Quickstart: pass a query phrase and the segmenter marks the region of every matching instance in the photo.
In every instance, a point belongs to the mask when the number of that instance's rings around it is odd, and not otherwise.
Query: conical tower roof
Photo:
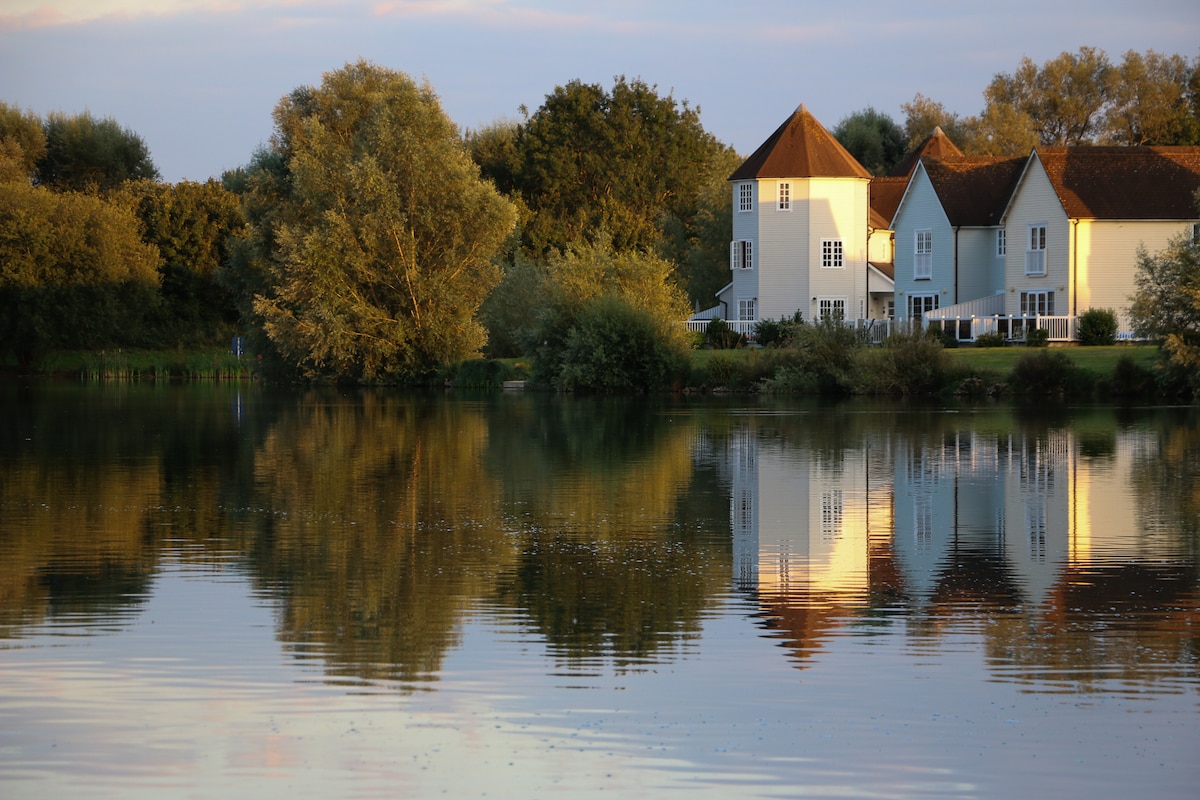
[[[871,175],[816,119],[803,104],[728,178],[733,181],[773,178],[854,177],[870,179]]]
[[[940,126],[936,126],[933,132],[892,170],[892,175],[906,177],[910,176],[921,158],[928,157],[934,159],[955,158],[964,157],[963,153],[944,132]]]

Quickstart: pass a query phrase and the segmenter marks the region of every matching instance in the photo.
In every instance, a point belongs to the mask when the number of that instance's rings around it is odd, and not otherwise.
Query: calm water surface
[[[1200,418],[1195,409],[921,409],[855,404],[827,407],[756,400],[622,401],[515,395],[470,399],[369,392],[273,394],[254,387],[0,384],[0,798],[587,797],[1192,798],[1200,781]]]

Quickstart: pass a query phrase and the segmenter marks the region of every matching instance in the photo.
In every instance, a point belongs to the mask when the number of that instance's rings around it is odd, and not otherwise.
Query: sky
[[[576,79],[611,89],[616,75],[640,80],[700,110],[704,129],[747,156],[802,102],[828,129],[853,112],[871,107],[904,124],[902,105],[921,93],[964,117],[983,108],[983,91],[995,74],[1014,72],[1024,56],[1039,64],[1085,45],[1102,48],[1115,63],[1129,50],[1200,56],[1200,4],[1193,0],[1004,0],[1000,2],[935,1],[809,0],[418,0],[0,0],[0,101],[42,115],[53,112],[111,117],[143,138],[165,181],[204,180],[245,164],[272,135],[272,111],[281,98],[299,86],[320,84],[322,75],[361,58],[430,83],[450,118],[464,130],[521,118],[522,105],[533,113],[556,88]]]

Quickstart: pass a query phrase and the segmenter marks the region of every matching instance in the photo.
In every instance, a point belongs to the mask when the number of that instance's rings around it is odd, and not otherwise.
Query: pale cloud
[[[168,17],[192,13],[234,13],[254,7],[285,7],[308,4],[309,0],[210,0],[6,0],[4,10],[0,12],[0,29],[17,29],[40,28],[85,23],[102,19],[134,19],[148,17]]]

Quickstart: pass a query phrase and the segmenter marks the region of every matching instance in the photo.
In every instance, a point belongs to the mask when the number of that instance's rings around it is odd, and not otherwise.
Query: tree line
[[[49,349],[199,346],[246,334],[265,363],[287,378],[387,382],[427,380],[447,364],[478,355],[536,355],[539,379],[562,388],[585,388],[619,368],[638,386],[663,385],[685,343],[675,322],[695,306],[708,306],[726,281],[731,211],[727,179],[742,157],[702,128],[699,109],[643,81],[617,76],[611,87],[574,81],[556,87],[538,108],[475,130],[461,130],[446,116],[431,85],[362,60],[326,74],[319,86],[299,86],[275,106],[273,136],[241,167],[203,183],[163,184],[141,137],[110,118],[52,113],[43,119],[0,102],[0,333],[7,356],[28,367]],[[939,124],[966,153],[1023,153],[1036,144],[1200,144],[1200,59],[1130,52],[1115,66],[1102,51],[1085,47],[1038,65],[1025,58],[1015,72],[995,75],[979,116],[961,117],[920,94],[904,106],[904,127],[871,108],[844,118],[833,132],[872,172],[886,173]],[[579,358],[599,352],[609,361],[588,365]]]

